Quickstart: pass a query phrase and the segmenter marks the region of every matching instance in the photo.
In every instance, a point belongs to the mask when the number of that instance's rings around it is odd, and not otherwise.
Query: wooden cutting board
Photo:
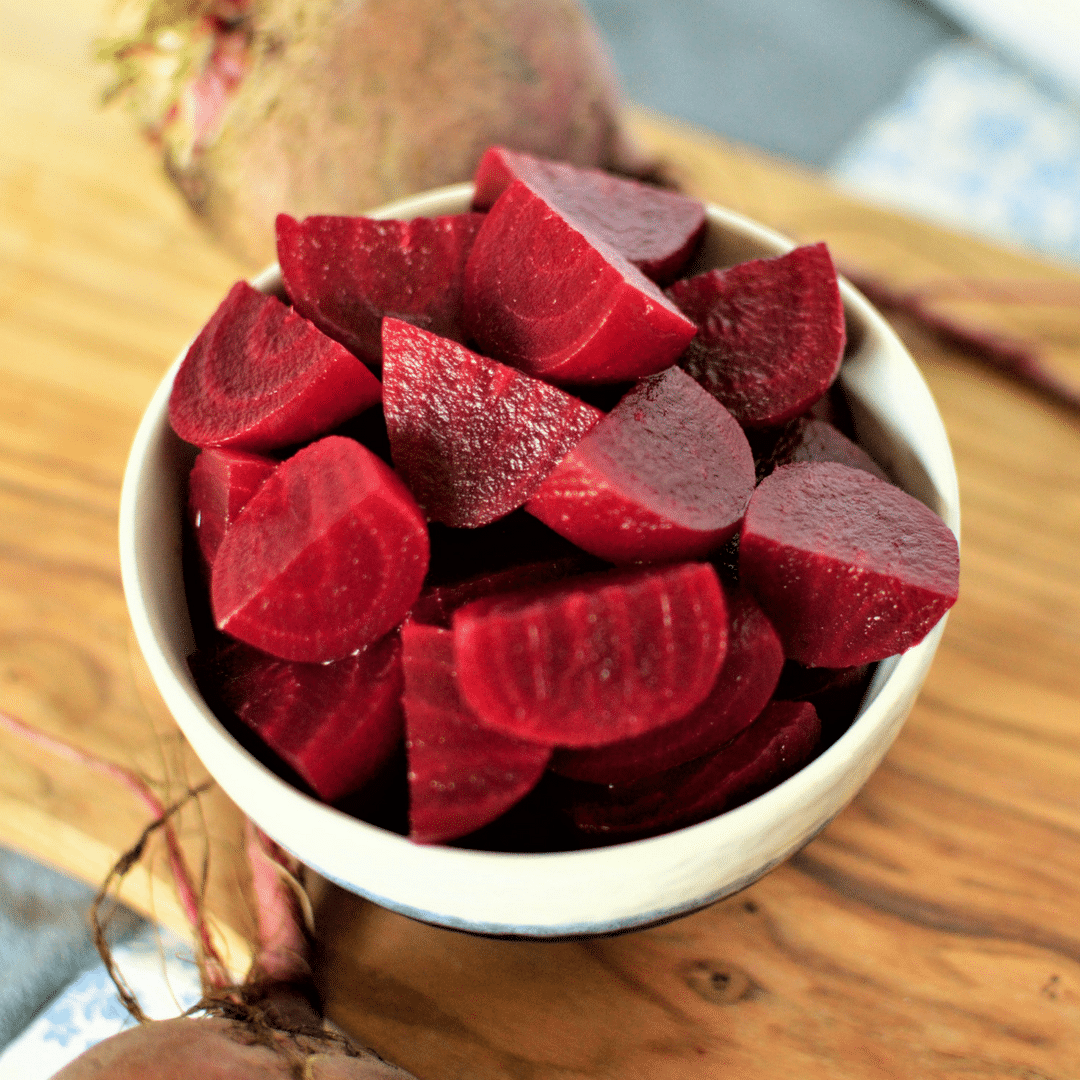
[[[611,939],[569,943],[498,942],[424,927],[329,888],[318,898],[319,976],[333,1019],[423,1080],[728,1077],[1022,1077],[1064,1080],[1080,1075],[1080,418],[966,359],[910,324],[898,324],[939,401],[956,452],[963,507],[962,593],[923,695],[893,751],[853,804],[805,850],[743,894],[667,926]],[[0,423],[0,709],[144,773],[168,800],[205,776],[154,693],[131,641],[118,572],[116,513],[125,455],[141,411],[168,364],[244,269],[214,248],[189,218],[123,114],[99,111],[89,52],[96,2],[0,3]],[[939,301],[952,316],[1041,343],[1057,371],[1080,385],[1080,275],[864,205],[789,167],[653,116],[637,115],[639,131],[692,191],[751,215],[803,241],[826,240],[842,264],[902,286],[943,283],[963,298]],[[147,823],[146,813],[116,784],[0,733],[0,839],[96,884]],[[182,815],[182,834],[194,856],[209,851],[207,907],[235,967],[246,966],[250,926],[237,811],[214,791]],[[124,898],[177,929],[185,929],[159,850],[126,882]]]

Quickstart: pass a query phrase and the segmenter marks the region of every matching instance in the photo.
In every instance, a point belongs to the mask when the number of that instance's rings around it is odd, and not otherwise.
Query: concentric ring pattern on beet
[[[876,663],[919,642],[957,598],[957,540],[937,516],[897,486],[856,440],[835,382],[845,349],[844,313],[833,263],[823,243],[701,274],[694,267],[706,220],[701,202],[639,183],[493,146],[481,159],[471,212],[400,223],[361,218],[278,219],[284,301],[237,282],[191,346],[176,375],[168,414],[177,435],[199,448],[187,493],[187,590],[198,647],[189,664],[205,698],[246,747],[308,794],[421,842],[513,850],[565,850],[644,838],[718,815],[786,780],[843,733],[854,719]]]

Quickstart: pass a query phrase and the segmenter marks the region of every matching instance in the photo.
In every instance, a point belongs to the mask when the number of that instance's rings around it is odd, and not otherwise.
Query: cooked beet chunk
[[[743,521],[740,543],[740,578],[755,594],[782,639],[788,657],[809,665],[840,668],[872,662],[903,651],[921,640],[956,600],[958,589],[958,545],[953,533],[936,514],[910,495],[864,471],[832,462],[792,464],[779,468],[758,486]]]

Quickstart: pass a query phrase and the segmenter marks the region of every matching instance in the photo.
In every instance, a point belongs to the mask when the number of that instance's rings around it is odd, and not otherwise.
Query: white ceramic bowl
[[[891,746],[913,704],[941,637],[945,619],[917,646],[880,664],[859,718],[834,745],[790,779],[748,803],[708,821],[661,836],[604,848],[549,854],[507,854],[418,845],[319,803],[280,779],[238,744],[204,703],[185,662],[194,645],[181,572],[182,492],[195,451],[172,434],[166,408],[178,361],[166,375],[148,407],[130,453],[121,497],[120,542],[123,584],[137,639],[163,698],[202,762],[229,796],[268,834],[328,879],[383,906],[433,924],[496,935],[555,937],[614,932],[655,923],[701,908],[746,886],[791,855],[828,823],[860,789]],[[959,534],[958,483],[944,427],[925,382],[895,334],[859,293],[842,285],[851,341],[842,379],[851,401],[860,440],[907,490],[929,505]],[[707,238],[695,270],[783,253],[793,245],[781,236],[734,213],[710,206]],[[405,218],[466,210],[473,190],[468,184],[441,189],[385,207],[374,216]],[[254,281],[267,292],[281,287],[275,266]]]

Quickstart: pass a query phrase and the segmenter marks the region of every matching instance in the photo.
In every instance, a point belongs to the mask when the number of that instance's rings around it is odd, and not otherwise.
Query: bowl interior
[[[206,767],[230,797],[271,836],[323,876],[382,905],[427,922],[481,933],[530,937],[557,937],[616,932],[655,923],[702,907],[744,887],[802,846],[854,796],[887,751],[914,702],[942,633],[944,620],[917,646],[880,664],[858,719],[836,743],[789,780],[748,803],[711,820],[658,837],[598,849],[544,854],[509,854],[417,845],[312,799],[279,778],[239,745],[203,702],[185,662],[195,645],[184,590],[181,553],[183,490],[196,451],[175,436],[168,424],[167,403],[178,360],[163,380],[146,411],[131,450],[121,497],[120,542],[124,590],[137,639],[165,702]],[[959,535],[957,478],[943,425],[925,382],[896,336],[859,293],[842,283],[850,341],[841,380],[851,404],[859,439],[905,488],[933,509]],[[735,214],[710,206],[707,237],[694,271],[785,252],[793,246],[786,238]],[[375,216],[404,218],[460,212],[468,207],[472,187],[464,183],[383,207]],[[253,282],[266,292],[281,291],[280,272],[272,266]]]

